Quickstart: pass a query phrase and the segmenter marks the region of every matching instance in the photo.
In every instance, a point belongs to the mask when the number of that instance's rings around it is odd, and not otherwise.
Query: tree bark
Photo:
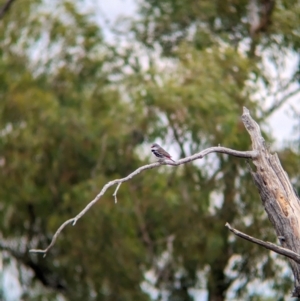
[[[277,154],[272,155],[266,146],[259,127],[257,123],[252,118],[249,113],[248,109],[244,108],[242,120],[247,130],[251,137],[253,150],[258,151],[258,156],[251,160],[256,167],[256,171],[251,171],[252,176],[257,187],[264,207],[269,219],[274,227],[282,247],[290,250],[300,255],[300,202],[286,173],[283,169],[278,158]],[[293,297],[300,297],[300,264],[290,257],[288,259],[294,275],[294,290],[292,294]]]

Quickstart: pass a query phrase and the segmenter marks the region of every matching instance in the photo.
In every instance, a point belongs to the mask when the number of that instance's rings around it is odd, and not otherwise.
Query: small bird
[[[157,157],[161,159],[168,159],[174,162],[175,162],[171,157],[171,155],[167,152],[159,145],[156,143],[155,143],[151,146],[151,150],[153,154]]]

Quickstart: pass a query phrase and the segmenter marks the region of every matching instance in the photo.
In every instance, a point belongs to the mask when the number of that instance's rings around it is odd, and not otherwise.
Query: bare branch
[[[228,222],[224,225],[232,232],[237,236],[256,244],[257,244],[278,254],[282,255],[291,259],[300,264],[300,255],[288,249],[269,242],[266,242],[248,235],[233,228],[231,226]],[[284,240],[284,237],[278,237],[282,240]]]
[[[49,246],[45,249],[32,249],[28,252],[44,253],[46,256],[46,254],[50,248],[54,245],[56,240],[58,236],[61,232],[68,224],[72,223],[73,227],[79,219],[104,195],[108,188],[114,185],[118,184],[118,185],[113,195],[116,203],[117,199],[117,194],[118,190],[122,183],[128,181],[138,174],[145,170],[152,169],[158,167],[162,165],[169,165],[178,166],[195,160],[200,159],[207,155],[211,153],[221,153],[230,155],[242,158],[255,159],[259,153],[256,151],[239,151],[220,146],[218,147],[214,147],[208,148],[198,153],[179,160],[177,162],[173,162],[169,160],[156,162],[151,164],[145,165],[137,169],[126,177],[108,182],[102,189],[99,193],[78,215],[64,222],[58,229],[55,233]]]
[[[154,168],[159,166],[163,164],[164,163],[158,162],[147,165],[143,166],[139,168],[130,174],[126,177],[122,179],[117,179],[109,182],[105,185],[104,186],[100,192],[78,215],[64,222],[58,229],[55,233],[50,244],[47,248],[43,250],[39,249],[32,249],[28,252],[33,252],[42,253],[46,254],[48,251],[54,244],[57,238],[60,233],[68,224],[73,223],[73,227],[79,219],[101,198],[105,193],[107,189],[116,184],[119,184],[127,181],[134,177],[136,175],[145,170]]]
[[[15,0],[7,0],[5,4],[0,8],[0,21],[4,16],[5,14],[9,9],[12,4]]]
[[[300,92],[300,89],[298,88],[296,88],[296,89],[290,92],[284,96],[279,100],[277,100],[273,106],[269,108],[265,113],[264,111],[264,117],[269,116],[282,106],[282,105],[286,103],[286,101],[290,99],[292,97],[296,95]]]

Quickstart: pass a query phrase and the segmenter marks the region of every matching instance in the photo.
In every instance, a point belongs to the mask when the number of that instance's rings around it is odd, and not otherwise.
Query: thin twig
[[[115,203],[117,203],[117,193],[122,183],[121,181],[119,184],[118,182],[118,184],[115,191],[113,195],[115,200]]]
[[[86,206],[77,216],[66,221],[59,227],[55,233],[49,246],[45,249],[31,249],[29,252],[43,253],[46,254],[50,248],[54,245],[58,236],[63,229],[70,223],[74,226],[79,219],[104,195],[108,188],[114,185],[118,184],[118,185],[113,195],[116,202],[117,198],[117,192],[121,184],[131,179],[138,174],[145,170],[152,169],[158,167],[162,165],[167,165],[178,166],[195,160],[200,159],[207,155],[211,153],[222,153],[242,158],[246,158],[255,159],[258,155],[258,151],[239,151],[223,147],[217,146],[219,147],[211,147],[204,150],[198,153],[179,160],[175,162],[168,160],[162,162],[158,162],[146,165],[143,166],[137,169],[126,177],[108,182],[102,189],[96,197],[89,203]]]
[[[266,242],[248,235],[233,228],[231,226],[228,222],[224,225],[232,232],[237,236],[238,236],[253,243],[257,244],[278,254],[282,255],[291,259],[300,264],[300,255],[290,250],[277,245],[270,242]],[[282,239],[284,238],[280,237],[278,238]]]

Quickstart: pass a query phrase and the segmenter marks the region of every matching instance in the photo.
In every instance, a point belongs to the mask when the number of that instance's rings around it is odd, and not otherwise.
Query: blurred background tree
[[[154,141],[161,142],[177,159],[218,144],[240,150],[250,149],[250,140],[239,120],[243,106],[247,106],[261,125],[266,124],[267,118],[299,91],[299,26],[300,7],[298,1],[203,1],[145,0],[137,2],[138,12],[134,19],[124,20],[117,30],[123,41],[108,42],[104,38],[95,13],[84,9],[84,2],[23,0],[13,3],[0,22],[0,70],[1,120],[0,151],[1,243],[4,271],[9,272],[14,263],[17,267],[23,300],[194,300],[204,290],[203,300],[216,301],[237,298],[244,300],[261,300],[255,283],[266,283],[270,293],[275,292],[278,300],[291,290],[292,283],[283,260],[256,246],[234,238],[224,226],[227,221],[253,236],[276,242],[276,238],[264,212],[244,161],[226,156],[211,156],[199,162],[178,168],[166,167],[146,172],[121,186],[116,206],[110,192],[74,227],[66,228],[46,258],[27,252],[31,248],[45,248],[60,224],[80,211],[109,180],[122,177],[150,160],[149,144]],[[299,149],[297,144],[286,144],[280,154],[282,161],[294,183],[299,185]],[[287,55],[297,59],[288,74],[284,73]],[[266,137],[272,142],[271,134],[266,127]]]

